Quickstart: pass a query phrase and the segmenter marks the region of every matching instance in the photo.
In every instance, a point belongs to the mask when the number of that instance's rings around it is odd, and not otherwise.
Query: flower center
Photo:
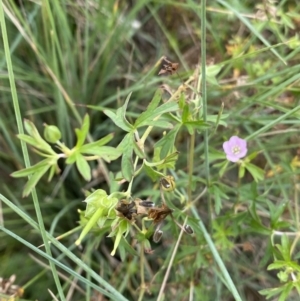
[[[232,149],[232,153],[235,155],[239,154],[241,150],[239,146],[234,146]]]

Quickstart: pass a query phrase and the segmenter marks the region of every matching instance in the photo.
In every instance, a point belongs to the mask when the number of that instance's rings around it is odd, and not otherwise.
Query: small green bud
[[[51,125],[46,125],[45,123],[44,136],[44,137],[46,141],[51,143],[55,143],[59,140],[61,139],[61,133],[57,126]]]

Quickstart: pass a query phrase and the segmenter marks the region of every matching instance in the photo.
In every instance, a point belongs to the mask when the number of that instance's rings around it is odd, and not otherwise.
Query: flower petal
[[[227,157],[227,161],[228,160],[235,163],[236,162],[240,159],[240,158],[235,155],[231,154],[227,154],[226,159]]]
[[[239,158],[241,158],[245,157],[248,151],[248,149],[246,148],[241,148],[241,150],[239,154]]]
[[[232,153],[231,150],[231,145],[229,141],[227,141],[223,143],[223,149],[226,155],[227,154],[231,154]]]
[[[229,141],[231,144],[235,144],[235,145],[239,144],[239,142],[241,139],[237,136],[232,136],[229,140]]]

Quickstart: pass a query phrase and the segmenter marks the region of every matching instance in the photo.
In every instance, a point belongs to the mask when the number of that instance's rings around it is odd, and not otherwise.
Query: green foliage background
[[[113,242],[104,230],[88,235],[80,249],[73,244],[79,236],[79,210],[85,210],[83,189],[103,189],[110,193],[115,189],[126,190],[126,183],[119,187],[111,177],[119,175],[121,160],[114,161],[104,167],[95,162],[90,163],[94,173],[92,181],[87,183],[75,168],[58,161],[62,172],[49,183],[44,176],[36,187],[37,197],[22,198],[22,191],[27,179],[10,177],[11,173],[25,167],[23,155],[27,154],[16,135],[20,132],[16,103],[12,101],[12,95],[17,97],[21,117],[32,121],[42,134],[44,123],[59,126],[65,145],[71,146],[76,144],[75,128],[80,128],[86,112],[90,117],[89,139],[98,140],[111,133],[115,136],[109,145],[116,147],[125,135],[103,112],[120,108],[132,91],[127,110],[127,119],[132,123],[144,111],[159,86],[168,84],[174,91],[192,75],[201,61],[201,46],[206,52],[206,89],[197,96],[207,99],[207,114],[218,116],[224,103],[222,118],[218,127],[207,132],[209,140],[201,133],[196,137],[194,154],[189,153],[187,132],[179,132],[175,144],[180,153],[176,167],[176,185],[181,192],[187,187],[191,187],[194,203],[193,207],[201,217],[209,232],[218,253],[239,293],[238,298],[228,284],[194,215],[188,210],[189,221],[195,230],[195,236],[183,235],[164,291],[166,300],[265,300],[265,294],[272,300],[299,300],[300,288],[299,245],[298,240],[299,222],[299,91],[299,44],[300,9],[296,1],[227,1],[219,0],[206,2],[206,19],[202,18],[201,2],[189,0],[185,1],[145,0],[134,1],[68,0],[23,1],[1,0],[0,4],[5,16],[7,35],[3,31],[4,17],[1,21],[2,37],[0,41],[0,153],[1,197],[0,220],[0,277],[17,276],[16,283],[25,288],[24,300],[51,300],[48,288],[62,301],[69,294],[68,300],[156,300],[179,233],[178,227],[169,219],[165,224],[162,242],[152,245],[153,253],[135,256],[128,252],[121,261],[122,254],[111,257]],[[247,170],[241,179],[235,165],[223,165],[222,143],[234,135],[247,138],[249,153],[253,153],[252,164],[265,171],[264,177],[254,178],[258,170]],[[58,275],[46,260],[37,254],[45,231],[35,224],[38,214],[52,238],[68,233],[61,241],[65,248],[61,248],[52,241],[52,256],[71,272],[58,267]],[[158,186],[144,172],[135,178],[132,188],[133,196],[159,198]],[[158,61],[163,55],[180,64],[178,73],[170,77],[158,77]],[[148,154],[153,154],[155,144],[163,134],[163,130],[156,127],[149,137]],[[109,283],[123,298],[117,295],[101,298],[97,289],[105,287],[101,279]],[[32,165],[40,161],[40,155],[30,151],[30,161]],[[189,178],[187,171],[192,155],[194,166],[193,178]],[[10,54],[4,52],[4,38],[8,38]],[[14,75],[17,95],[8,81]],[[206,26],[206,40],[202,38],[201,24]],[[178,201],[175,205],[182,210],[187,209]],[[13,72],[8,67],[9,56],[12,62]],[[79,282],[72,270],[83,277]],[[57,284],[57,278],[62,283],[61,290]],[[140,274],[142,264],[145,280]],[[37,203],[41,210],[41,216],[37,211]],[[207,170],[210,180],[207,186]],[[139,287],[144,282],[148,287]]]

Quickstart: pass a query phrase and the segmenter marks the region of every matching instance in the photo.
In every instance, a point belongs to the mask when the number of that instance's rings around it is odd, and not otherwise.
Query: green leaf
[[[280,250],[284,260],[287,261],[291,261],[290,250],[290,242],[288,237],[286,236],[288,235],[282,235],[281,238],[281,246],[278,246]]]
[[[120,256],[122,256],[121,253],[120,249],[121,247],[126,251],[125,255],[128,255],[126,254],[128,253],[134,256],[138,256],[139,255],[137,251],[130,245],[124,237],[122,237],[120,242],[119,244],[119,248]],[[123,261],[125,260],[125,256],[124,257],[122,260]]]
[[[109,110],[104,110],[103,112],[119,127],[125,131],[128,132],[132,131],[135,128],[127,121],[126,116],[126,111],[127,107],[131,94],[131,92],[126,99],[124,105],[116,111],[116,113],[113,112]]]
[[[50,165],[46,165],[46,166],[41,167],[31,176],[29,180],[26,184],[23,191],[23,197],[25,197],[29,195],[32,190],[36,185],[41,178],[47,171],[50,167]]]
[[[85,158],[81,154],[77,153],[76,158],[76,165],[78,170],[82,176],[86,181],[90,181],[91,179],[91,169]]]
[[[133,150],[134,138],[133,133],[128,133],[123,139],[121,143],[119,144],[118,149],[123,152],[123,154],[121,162],[121,169],[123,177],[129,182],[131,179],[134,173],[133,159],[132,158],[133,154]]]
[[[160,101],[161,101],[162,95],[163,90],[159,88],[159,89],[156,90],[155,93],[146,110],[145,113],[149,111],[150,112],[154,111],[157,107]],[[138,123],[145,118],[141,117],[145,114],[143,112],[137,119]]]
[[[267,202],[268,207],[269,207],[271,223],[271,227],[274,229],[280,229],[282,228],[277,225],[282,222],[283,222],[281,219],[282,215],[286,209],[286,207],[288,204],[288,202],[283,202],[279,204],[274,204],[273,202],[266,200],[264,201]]]
[[[43,140],[34,124],[35,123],[33,123],[29,120],[25,119],[24,121],[24,125],[25,129],[29,135],[35,139],[36,141],[41,140]]]
[[[149,167],[155,167],[160,165],[164,163],[164,159],[154,162],[150,162],[146,160],[144,160],[144,164]],[[161,174],[162,176],[164,175],[162,174]]]
[[[183,108],[182,117],[182,123],[184,123],[192,120],[192,117],[190,113],[190,106],[187,104],[185,104]]]
[[[264,179],[264,174],[265,172],[260,168],[250,163],[245,163],[245,167],[253,177],[256,182],[260,182],[259,181]]]
[[[123,174],[124,179],[130,182],[134,173],[134,168],[132,160],[132,152],[131,154],[129,150],[127,152],[123,154],[121,164],[122,176]]]
[[[219,214],[221,209],[222,209],[222,199],[228,200],[230,198],[217,186],[219,185],[213,184],[209,189],[209,190],[214,197],[215,203],[215,211],[217,215]]]
[[[160,156],[160,158],[165,158],[169,153],[173,151],[177,134],[181,126],[181,124],[178,124],[170,131],[160,140],[155,144],[155,148],[157,148],[161,147]]]
[[[208,121],[206,122],[211,122],[215,124],[218,122],[218,124],[223,126],[227,127],[227,123],[224,121],[223,120],[223,119],[227,119],[229,116],[229,114],[222,114],[221,116],[217,115],[208,115],[206,120]]]
[[[33,145],[31,146],[36,146],[37,143],[36,139],[28,135],[24,134],[18,134],[17,137],[21,140],[27,143],[28,144]]]
[[[228,165],[229,165],[229,161],[227,160],[225,160],[219,164],[215,164],[214,167],[218,167],[220,168],[219,171],[219,176],[222,177],[223,177],[224,174],[226,170]]]
[[[174,152],[167,156],[163,159],[155,162],[149,162],[146,160],[144,160],[144,164],[148,167],[152,168],[153,167],[157,167],[158,170],[169,168],[174,169],[176,161],[178,160],[178,156],[179,152],[177,151]],[[156,160],[159,156],[160,149],[156,147],[155,152],[156,152],[154,160],[155,158]],[[164,176],[165,175],[161,173],[156,171],[156,173],[160,175],[160,177]]]
[[[80,151],[81,154],[88,154],[98,156],[108,162],[115,160],[119,157],[121,156],[122,152],[118,149],[113,147],[107,146],[101,146],[101,147],[94,145],[87,144],[87,145],[82,146],[79,151]]]
[[[56,155],[57,155],[50,145],[44,140],[39,136],[40,138],[38,139],[34,137],[29,136],[25,134],[18,134],[17,137],[21,140],[33,146],[34,148],[39,149],[47,153],[47,154]]]
[[[145,155],[141,148],[140,148],[138,143],[135,141],[133,141],[133,148],[134,152],[139,158],[144,159],[145,157]]]
[[[238,176],[241,180],[244,176],[245,174],[245,166],[244,165],[240,165],[239,167]]]
[[[167,102],[156,108],[155,110],[148,112],[147,111],[142,114],[143,115],[139,120],[139,117],[135,123],[135,128],[138,128],[144,126],[148,126],[150,122],[151,126],[152,125],[155,118],[156,118],[163,114],[171,112],[176,111],[179,109],[178,104],[174,102]],[[154,125],[155,127],[155,122]]]
[[[115,134],[111,133],[106,136],[94,142],[86,144],[81,147],[81,149],[88,149],[93,148],[100,147],[107,144],[109,142],[113,139],[114,135]]]
[[[67,157],[66,161],[66,164],[70,164],[69,165],[74,163],[75,162],[76,162],[78,152],[79,154],[79,149],[73,148],[71,153],[67,155],[69,156]]]
[[[286,267],[286,262],[282,260],[276,260],[275,262],[270,264],[267,269],[268,270],[281,269],[285,269]]]
[[[148,120],[147,125],[150,126],[161,128],[167,129],[171,129],[173,128],[173,124],[164,120]]]
[[[158,172],[150,166],[149,166],[145,164],[144,164],[143,168],[146,173],[151,179],[154,183],[155,182],[162,177],[162,174],[159,172]]]
[[[194,121],[188,121],[184,122],[184,125],[188,126],[187,125],[199,130],[207,129],[209,126],[210,125],[202,120],[196,120]]]
[[[88,115],[86,114],[83,120],[83,123],[80,129],[75,129],[75,131],[77,138],[76,148],[80,148],[83,145],[88,133],[90,125],[90,120]]]
[[[288,297],[293,288],[293,284],[294,283],[290,282],[286,284],[285,283],[284,287],[283,291],[282,291],[278,300],[279,301],[284,301],[288,300]]]
[[[125,237],[129,231],[130,229],[130,222],[129,224],[126,220],[122,219],[118,225],[117,229],[118,229],[115,240],[114,245],[114,247],[111,253],[112,256],[114,256],[119,244],[121,239],[123,235],[125,232]]]
[[[266,295],[267,300],[268,299],[279,294],[283,289],[283,287],[277,287],[279,288],[275,288],[260,290],[259,293],[263,295]]]
[[[12,173],[11,176],[15,178],[25,177],[37,172],[41,169],[42,169],[46,166],[47,167],[51,167],[49,166],[53,165],[53,159],[51,158],[47,158],[32,166]]]
[[[146,110],[141,114],[139,116],[136,120],[134,126],[136,128],[142,123],[146,120],[150,118],[148,117],[151,116],[152,112],[156,109],[161,99],[162,95],[162,91],[163,90],[159,89],[158,90],[157,89],[153,98],[149,104]]]
[[[56,172],[60,171],[57,165],[52,165],[49,172],[48,181],[49,182],[51,181],[53,177]]]
[[[105,110],[104,113],[105,114],[115,123],[115,125],[127,132],[129,132],[133,129],[132,128],[129,123],[124,121],[123,118],[118,117],[118,115],[113,112],[109,110]]]
[[[96,224],[99,219],[100,219],[103,214],[103,208],[98,208],[92,216],[88,221],[82,231],[79,237],[76,241],[75,243],[77,246],[80,245],[85,236],[87,235]]]
[[[256,204],[253,202],[251,207],[249,207],[249,212],[252,218],[252,219],[250,223],[252,230],[257,232],[258,233],[266,235],[271,235],[271,230],[262,224],[262,223],[259,216],[258,215],[256,209]]]
[[[216,65],[211,65],[207,67],[207,76],[211,76],[215,77],[221,70],[223,66],[220,64]]]
[[[210,163],[217,160],[221,159],[222,160],[226,159],[226,155],[225,155],[224,151],[220,151],[215,149],[216,148],[210,147],[209,148],[209,161]],[[204,159],[204,156],[202,156],[200,157]],[[217,164],[213,165],[216,166],[217,166]]]
[[[251,161],[257,157],[257,155],[261,152],[256,152],[258,151],[254,152],[253,152],[249,155],[247,157],[248,160]]]

